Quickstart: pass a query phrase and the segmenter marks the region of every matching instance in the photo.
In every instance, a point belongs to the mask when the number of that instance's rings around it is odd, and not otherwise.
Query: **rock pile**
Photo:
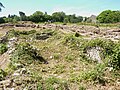
[[[101,48],[99,47],[91,47],[93,48],[89,48],[87,51],[87,55],[89,58],[90,59],[94,60],[92,61],[97,61],[98,63],[102,63],[101,54],[100,56],[101,52]]]

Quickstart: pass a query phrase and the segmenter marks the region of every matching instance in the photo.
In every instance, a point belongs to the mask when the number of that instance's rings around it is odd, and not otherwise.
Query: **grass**
[[[108,40],[98,39],[87,41],[89,40],[84,39],[84,37],[80,36],[77,34],[66,34],[60,31],[56,30],[40,30],[42,31],[37,31],[31,34],[28,34],[30,32],[22,32],[22,34],[19,30],[19,37],[20,39],[15,51],[12,55],[12,60],[16,62],[14,63],[21,62],[24,66],[24,67],[28,69],[31,73],[30,72],[30,77],[34,82],[34,84],[37,84],[37,89],[40,90],[69,90],[67,89],[76,90],[85,90],[91,88],[89,87],[93,87],[92,89],[96,88],[98,84],[102,86],[107,83],[108,85],[111,84],[115,83],[114,79],[116,77],[112,77],[112,76],[107,68],[109,68],[108,66],[108,62],[103,63],[105,64],[100,64],[93,62],[88,62],[86,57],[83,56],[85,56],[85,52],[88,48],[95,47],[99,46],[99,47],[103,48],[103,52],[106,58],[103,58],[104,61],[108,56],[119,56],[119,48],[117,49],[118,53],[116,51],[115,46],[117,45],[113,42]],[[39,34],[37,33],[41,34],[44,33],[51,34],[51,36],[44,40],[36,40],[34,35]],[[43,57],[48,63],[49,64],[40,63],[36,58],[37,54],[39,57],[39,55]],[[106,77],[109,76],[110,79],[111,77],[113,81],[112,83],[108,83]],[[30,38],[28,37],[33,38],[32,42],[26,43],[25,41]],[[9,35],[14,37],[14,34]],[[117,74],[119,73],[115,73],[113,76]],[[118,76],[116,78],[119,78],[119,74]],[[27,37],[28,38],[23,38],[23,37]],[[113,52],[116,52],[116,53],[113,54]]]
[[[108,23],[110,24],[104,23],[87,23],[83,22],[81,23],[77,23],[78,25],[82,25],[93,26],[106,27],[119,27],[119,24],[115,23]]]

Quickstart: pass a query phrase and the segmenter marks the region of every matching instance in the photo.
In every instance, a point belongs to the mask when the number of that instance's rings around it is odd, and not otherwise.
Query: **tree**
[[[36,23],[45,21],[44,20],[44,16],[43,12],[39,11],[34,12],[36,13],[32,13],[34,14],[29,17],[31,21],[35,22]]]
[[[54,22],[63,22],[65,17],[66,16],[64,12],[56,12],[52,14],[52,18]]]
[[[68,16],[70,23],[77,23],[78,22],[77,18],[75,14],[71,15]]]
[[[120,11],[115,11],[107,10],[105,11],[104,11],[97,16],[97,20],[101,23],[113,23],[120,22]]]
[[[15,22],[20,21],[20,17],[16,15],[10,15],[9,13],[8,17],[3,17],[3,18],[6,23],[11,22]]]
[[[0,20],[0,24],[3,23],[5,23],[5,21],[1,16]]]
[[[69,23],[69,19],[66,17],[65,19],[64,17],[64,23],[66,23],[64,24]]]
[[[104,11],[97,16],[97,18],[100,23],[108,23],[109,21],[108,17],[111,12],[112,14],[112,11],[111,10],[108,10]]]
[[[24,12],[19,11],[20,19],[20,21],[27,21],[27,17]]]
[[[82,22],[83,21],[83,17],[82,16],[78,16],[77,18],[78,22]]]
[[[48,12],[45,12],[44,16],[44,20],[42,21],[47,22],[52,20],[52,17],[51,16],[46,13]]]
[[[0,3],[0,13],[3,7],[4,8],[5,8],[1,2]]]
[[[16,14],[13,19],[13,23],[14,22],[20,21],[20,16],[19,18]]]

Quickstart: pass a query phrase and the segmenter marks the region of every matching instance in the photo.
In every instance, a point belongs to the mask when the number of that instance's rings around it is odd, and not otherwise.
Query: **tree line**
[[[23,12],[19,11],[19,16],[15,15],[9,15],[6,17],[1,17],[0,19],[0,23],[16,22],[19,21],[31,21],[36,23],[43,22],[55,22],[70,23],[75,23],[82,22],[83,21],[83,17],[81,16],[76,16],[75,14],[71,15],[67,15],[63,12],[55,12],[51,15],[48,15],[47,12],[44,13],[40,11],[36,11],[36,12],[29,16],[25,16],[27,15]]]
[[[31,21],[36,23],[43,22],[55,22],[70,23],[76,23],[83,22],[87,22],[91,23],[92,22],[89,17],[77,16],[75,14],[71,15],[67,15],[63,12],[55,12],[51,15],[48,15],[47,12],[44,13],[40,11],[36,11],[36,12],[29,16],[25,16],[27,15],[23,12],[21,11],[19,11],[19,16],[15,15],[9,15],[6,17],[1,17],[0,19],[0,23],[16,22],[19,21]],[[106,10],[102,12],[96,17],[96,23],[115,23],[120,22],[120,11],[116,11]]]

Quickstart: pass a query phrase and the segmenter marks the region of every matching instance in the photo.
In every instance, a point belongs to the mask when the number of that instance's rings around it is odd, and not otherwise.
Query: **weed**
[[[5,44],[0,44],[0,54],[1,54],[5,53],[8,49],[7,45]]]
[[[60,54],[58,53],[54,53],[53,58],[56,60],[60,58]]]
[[[98,65],[92,70],[87,72],[83,72],[81,73],[77,76],[73,75],[71,79],[70,80],[70,81],[75,82],[80,82],[84,80],[89,81],[95,81],[101,84],[105,84],[105,79],[103,78],[105,69],[105,65],[104,64],[100,64]]]
[[[7,74],[7,73],[1,69],[0,70],[0,82]]]
[[[18,37],[19,35],[19,31],[15,31],[14,29],[7,32],[7,38]]]
[[[85,43],[83,43],[82,47],[85,52],[88,48],[97,47],[101,47],[102,48],[104,52],[103,52],[105,56],[110,55],[112,54],[112,50],[114,46],[114,44],[111,40],[99,39],[95,39],[91,40]]]
[[[56,65],[55,68],[54,74],[60,74],[66,71],[64,69],[65,66],[61,64],[60,65]]]
[[[43,90],[43,86],[40,81],[37,85],[37,90]]]
[[[34,48],[28,43],[23,42],[19,44],[16,46],[16,49],[11,56],[11,60],[14,62],[18,62],[22,63],[26,64],[25,63],[29,64],[33,62],[35,60],[46,62],[43,58],[43,57],[40,56],[39,51]]]
[[[73,61],[75,59],[74,56],[69,54],[70,55],[66,55],[65,58],[67,61]]]
[[[70,90],[68,88],[68,84],[67,83],[62,81],[62,80],[59,79],[54,77],[52,77],[45,80],[45,87],[46,85],[45,90]]]
[[[70,35],[65,36],[63,41],[63,45],[64,44],[68,46],[73,49],[80,50],[82,44],[85,40],[81,37],[76,37],[72,34],[68,34]]]
[[[79,86],[79,90],[85,90],[87,89],[83,86]]]
[[[120,69],[120,44],[118,43],[113,49],[112,59],[110,61],[110,66],[117,70]]]

